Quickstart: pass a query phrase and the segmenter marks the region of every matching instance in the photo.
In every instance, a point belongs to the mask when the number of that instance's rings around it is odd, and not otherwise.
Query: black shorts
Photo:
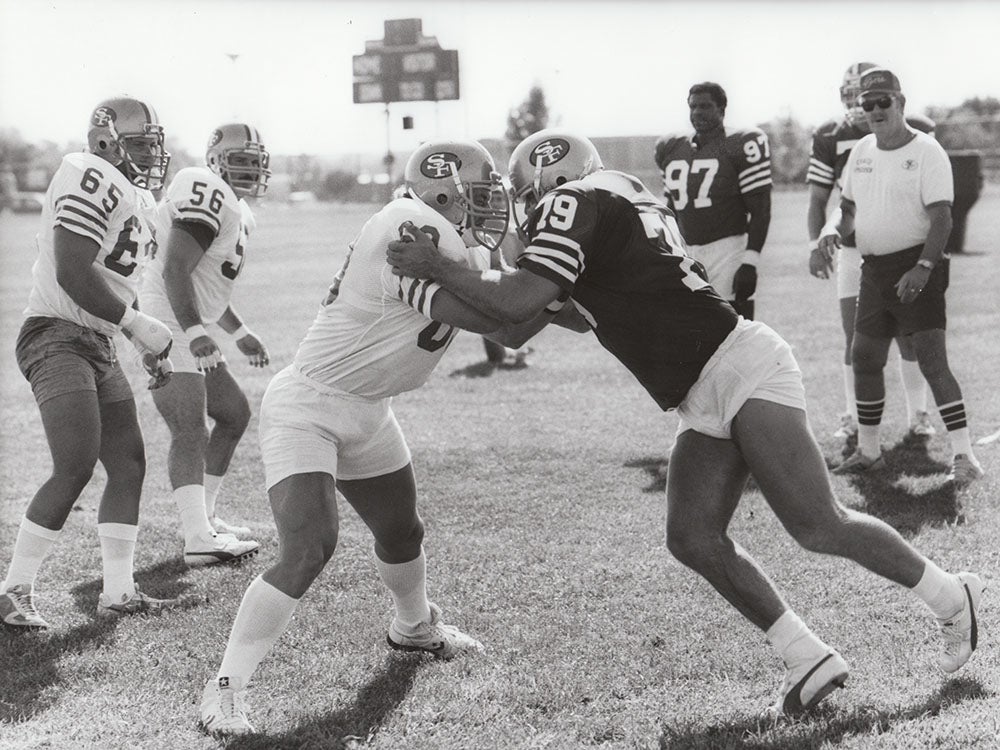
[[[931,272],[923,290],[913,302],[904,304],[900,300],[895,286],[903,275],[915,266],[923,250],[922,244],[886,255],[863,255],[861,282],[857,306],[855,331],[876,338],[890,338],[922,331],[946,328],[946,313],[945,294],[949,281],[949,260],[944,256]]]

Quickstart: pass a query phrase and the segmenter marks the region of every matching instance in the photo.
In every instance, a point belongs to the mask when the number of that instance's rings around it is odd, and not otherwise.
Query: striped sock
[[[972,455],[971,437],[968,428],[964,400],[960,400],[938,406],[938,411],[947,430],[954,454]]]
[[[857,401],[858,422],[859,426],[858,435],[858,447],[865,456],[874,457],[880,455],[879,430],[885,402],[884,397],[874,401]]]

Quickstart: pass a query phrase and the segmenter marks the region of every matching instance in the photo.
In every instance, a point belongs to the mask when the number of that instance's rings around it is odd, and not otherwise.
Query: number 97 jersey
[[[32,269],[33,283],[24,315],[51,317],[67,320],[109,336],[115,335],[119,328],[117,324],[87,313],[70,297],[57,281],[54,243],[56,226],[97,243],[100,247],[91,266],[116,297],[130,307],[134,301],[141,268],[156,251],[155,216],[155,200],[149,191],[135,187],[119,170],[100,157],[87,153],[75,153],[65,156],[47,190],[41,218],[41,229],[37,237],[38,257]]]

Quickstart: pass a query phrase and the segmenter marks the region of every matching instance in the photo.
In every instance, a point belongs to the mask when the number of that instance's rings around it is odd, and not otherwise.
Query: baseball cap
[[[885,68],[876,67],[866,71],[860,76],[859,83],[859,96],[870,94],[893,93],[901,93],[901,88],[899,80],[891,71]]]

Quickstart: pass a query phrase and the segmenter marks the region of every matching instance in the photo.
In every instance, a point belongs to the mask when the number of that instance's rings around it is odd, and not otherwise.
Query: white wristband
[[[135,320],[138,314],[137,310],[130,305],[126,305],[125,311],[119,322],[119,326],[124,329],[127,329]]]
[[[199,337],[208,336],[206,329],[203,324],[197,324],[184,329],[184,334],[193,340]]]
[[[760,253],[754,250],[747,249],[741,254],[740,264],[749,265],[755,268],[757,267],[760,257]]]
[[[239,328],[235,331],[230,334],[233,339],[237,341],[249,335],[252,335],[252,331],[245,326],[245,324],[241,324]]]

